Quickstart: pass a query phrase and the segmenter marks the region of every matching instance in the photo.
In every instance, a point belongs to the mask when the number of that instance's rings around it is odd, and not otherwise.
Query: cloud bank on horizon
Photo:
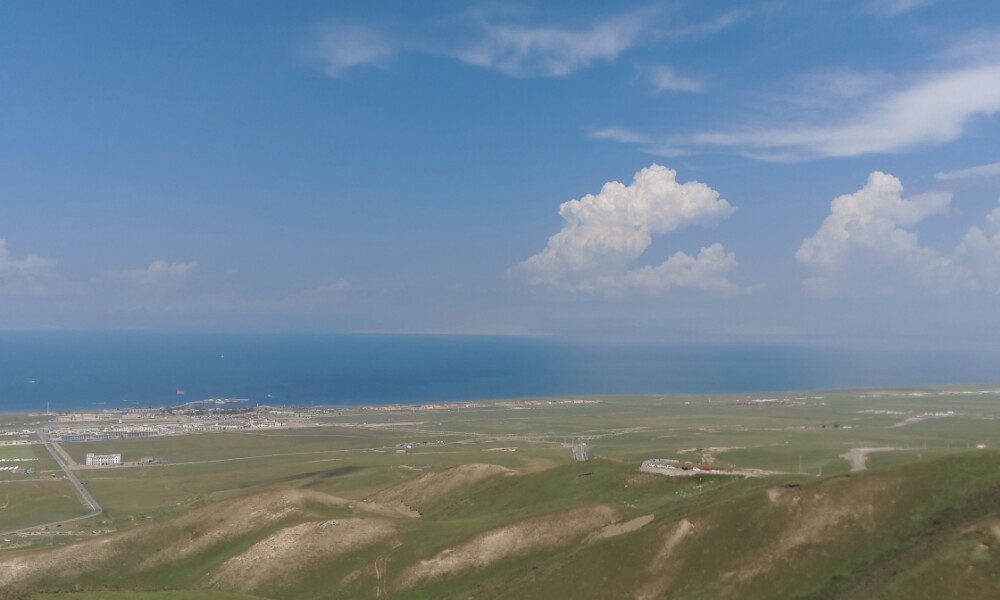
[[[48,293],[51,288],[50,282],[52,269],[55,265],[55,261],[32,254],[28,254],[22,258],[15,258],[7,246],[7,240],[0,237],[0,293],[11,294],[40,295]]]

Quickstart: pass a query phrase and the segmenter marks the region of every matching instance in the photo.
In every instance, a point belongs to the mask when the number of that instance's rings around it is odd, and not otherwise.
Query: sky
[[[559,2],[217,2],[0,2],[0,330],[299,331],[558,335],[629,339],[991,345],[1000,321],[1000,4],[978,0]]]

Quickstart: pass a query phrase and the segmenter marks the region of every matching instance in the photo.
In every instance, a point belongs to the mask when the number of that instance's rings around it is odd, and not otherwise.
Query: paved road
[[[39,429],[37,433],[41,442],[50,453],[76,491],[83,505],[89,512],[84,515],[68,519],[39,524],[14,530],[0,532],[0,536],[4,536],[45,527],[53,527],[63,524],[87,519],[101,514],[103,509],[70,469],[48,439],[46,433]]]

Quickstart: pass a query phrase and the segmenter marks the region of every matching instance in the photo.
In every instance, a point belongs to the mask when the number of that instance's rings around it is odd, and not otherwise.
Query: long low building
[[[121,454],[97,455],[93,453],[88,453],[86,456],[86,465],[91,466],[98,466],[119,465],[122,463]]]

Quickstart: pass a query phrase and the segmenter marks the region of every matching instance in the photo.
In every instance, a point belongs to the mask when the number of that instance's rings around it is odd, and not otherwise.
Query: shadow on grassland
[[[347,475],[362,471],[366,467],[350,466],[343,466],[332,469],[293,474],[287,476],[245,483],[241,484],[239,488],[253,488],[280,485],[296,484],[301,487],[312,487],[330,479]]]

